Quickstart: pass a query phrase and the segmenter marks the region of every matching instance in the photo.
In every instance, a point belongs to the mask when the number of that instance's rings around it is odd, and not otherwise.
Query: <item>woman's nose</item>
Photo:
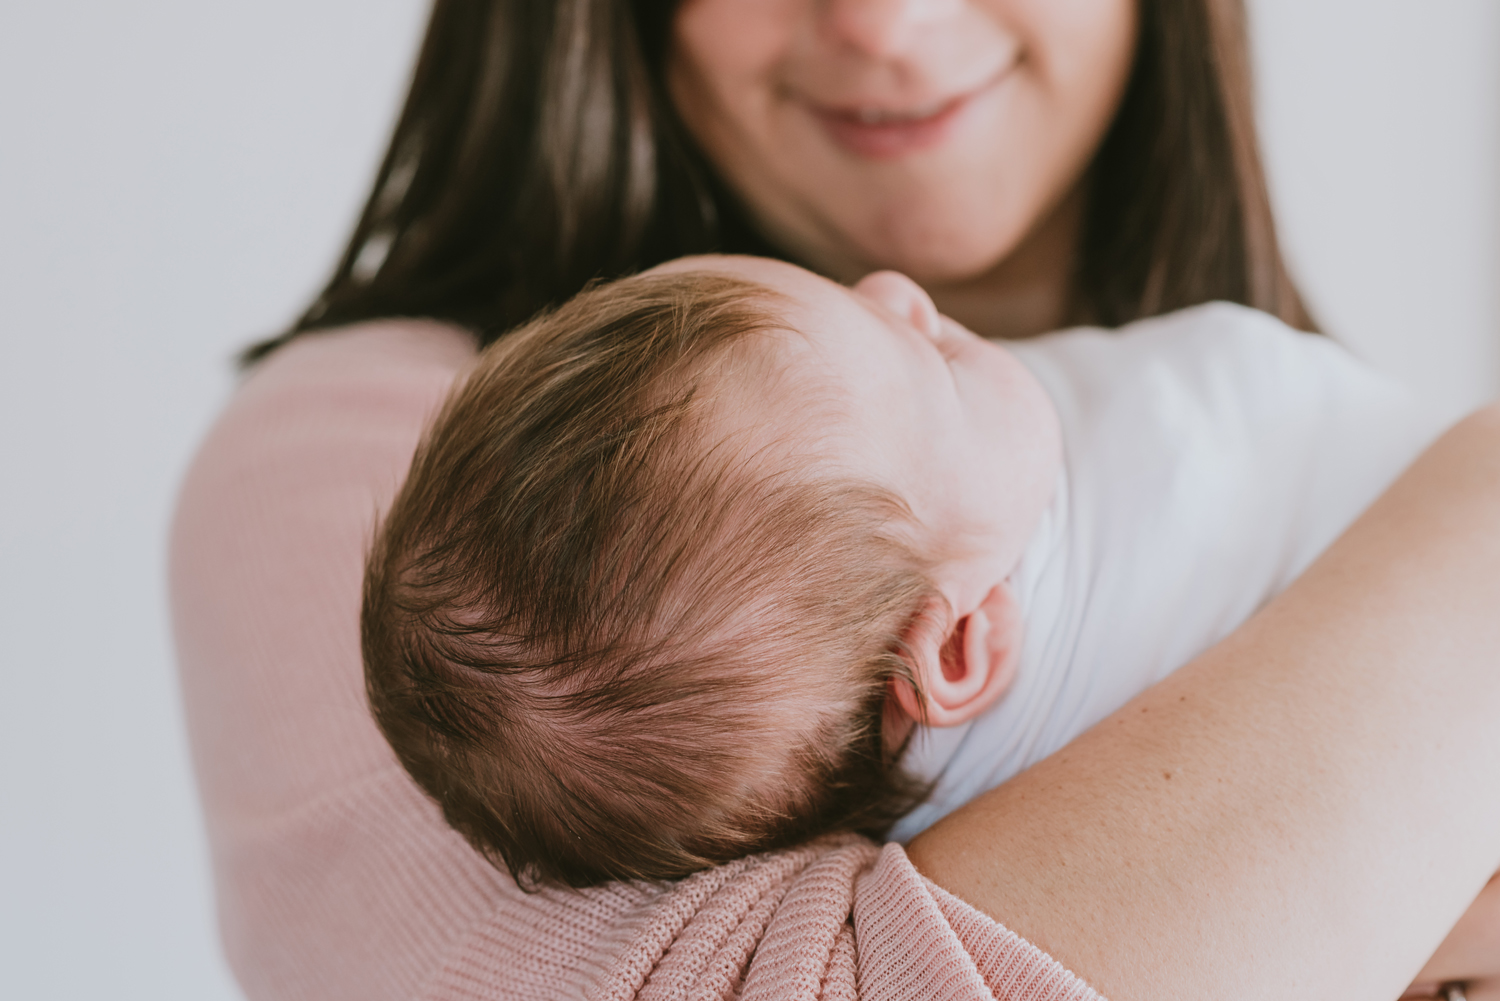
[[[823,32],[828,40],[841,47],[849,47],[872,57],[886,57],[901,54],[921,31],[957,13],[967,0],[824,0],[821,20]]]

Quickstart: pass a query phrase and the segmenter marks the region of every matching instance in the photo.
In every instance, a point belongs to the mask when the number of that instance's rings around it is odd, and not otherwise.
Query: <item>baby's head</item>
[[[667,878],[837,829],[878,835],[922,795],[897,762],[914,720],[946,725],[970,719],[1004,692],[1015,658],[1020,622],[1005,582],[1041,516],[1056,476],[1059,448],[1054,415],[1040,387],[1009,354],[940,317],[919,287],[892,272],[870,276],[851,291],[779,261],[693,258],[591,290],[491,346],[442,409],[377,536],[367,569],[361,632],[374,714],[402,762],[471,844],[526,884]]]

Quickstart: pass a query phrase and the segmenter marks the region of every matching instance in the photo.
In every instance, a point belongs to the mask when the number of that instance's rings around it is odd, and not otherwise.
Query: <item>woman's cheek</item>
[[[775,156],[784,144],[775,129],[776,81],[780,66],[790,48],[803,0],[685,0],[676,14],[666,70],[667,92],[690,134],[733,187],[740,189],[736,175],[764,173],[767,159]]]
[[[1139,14],[1136,0],[992,0],[1010,9],[1013,24],[1025,43],[1034,77],[1054,110],[1057,129],[1082,167],[1091,158],[1118,109],[1130,76],[1139,35]]]
[[[674,18],[666,74],[672,99],[691,126],[708,124],[707,115],[728,114],[738,119],[767,103],[779,65],[792,47],[804,0],[683,0]]]

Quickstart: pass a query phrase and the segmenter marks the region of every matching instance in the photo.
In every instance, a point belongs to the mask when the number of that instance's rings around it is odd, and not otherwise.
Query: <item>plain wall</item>
[[[204,842],[180,713],[164,598],[164,547],[173,494],[193,449],[232,388],[234,351],[288,323],[330,268],[383,148],[426,7],[420,0],[270,0],[231,4],[184,0],[0,3],[0,319],[5,339],[0,375],[0,631],[4,680],[0,703],[0,996],[29,999],[225,999],[239,997],[217,947]]]
[[[1284,245],[1322,326],[1362,356],[1455,411],[1500,395],[1500,69],[1500,4],[1488,0],[1250,0],[1265,158]]]
[[[233,5],[167,0],[0,4],[0,324],[5,344],[0,370],[0,790],[0,995],[14,998],[217,999],[237,996],[216,947],[204,844],[177,700],[164,601],[163,549],[174,490],[193,448],[232,387],[232,352],[289,321],[327,272],[368,182],[398,100],[426,5],[416,0],[275,0]],[[1287,245],[1319,317],[1365,356],[1455,407],[1479,401],[1500,389],[1499,275],[1500,9],[1492,0],[1437,0],[1420,6],[1388,0],[1254,0],[1268,161]]]

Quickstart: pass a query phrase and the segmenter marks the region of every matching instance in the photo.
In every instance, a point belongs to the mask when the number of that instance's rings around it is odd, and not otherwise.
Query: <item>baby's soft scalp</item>
[[[919,798],[883,742],[880,723],[891,679],[911,677],[901,652],[909,628],[934,602],[927,562],[894,527],[910,516],[899,499],[878,487],[770,464],[710,431],[715,380],[747,377],[754,366],[704,376],[712,361],[753,337],[783,329],[772,290],[722,273],[678,270],[598,286],[494,345],[451,397],[419,449],[409,477],[377,533],[367,568],[361,629],[369,697],[377,720],[408,771],[438,801],[451,825],[524,884],[588,885],[613,879],[664,879],[835,829],[879,834]]]

